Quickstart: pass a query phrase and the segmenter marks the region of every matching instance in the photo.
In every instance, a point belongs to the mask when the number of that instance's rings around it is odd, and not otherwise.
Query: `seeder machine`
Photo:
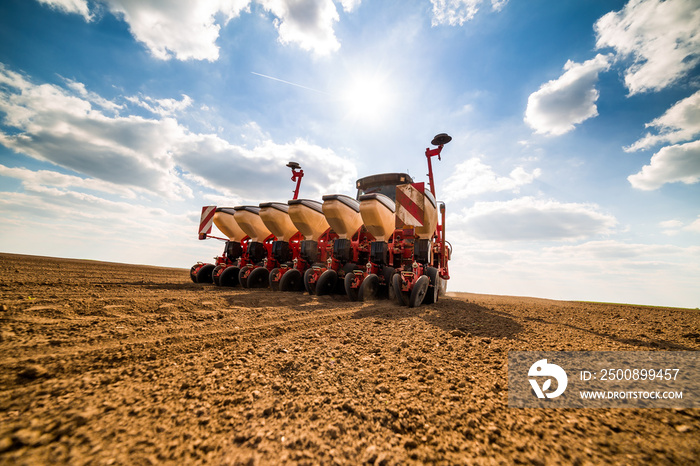
[[[409,307],[434,303],[445,290],[449,274],[448,262],[451,255],[451,247],[445,236],[445,204],[437,201],[431,158],[437,156],[440,161],[442,149],[453,138],[442,132],[431,141],[434,148],[425,150],[428,167],[428,190],[423,182],[417,184],[407,173],[391,173],[368,176],[357,180],[357,198],[341,194],[324,195],[321,202],[309,199],[298,199],[299,187],[303,173],[298,164],[291,162],[286,166],[292,168],[292,180],[297,182],[293,199],[286,203],[268,202],[253,206],[240,206],[232,208],[204,207],[200,224],[200,240],[210,237],[211,221],[227,236],[224,254],[216,258],[216,264],[197,263],[190,272],[193,281],[228,286],[240,285],[245,288],[270,288],[275,291],[305,291],[314,295],[344,293],[353,301],[364,301],[387,297]]]

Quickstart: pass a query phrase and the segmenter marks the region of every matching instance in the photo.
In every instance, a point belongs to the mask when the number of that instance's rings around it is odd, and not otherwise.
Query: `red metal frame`
[[[428,173],[430,188],[432,194],[437,200],[434,184],[433,172],[431,158],[437,156],[439,161],[441,158],[441,152],[444,146],[445,145],[439,145],[437,148],[433,149],[426,148],[425,154],[427,159],[428,167]]]
[[[296,181],[296,185],[292,199],[294,200],[298,199],[298,197],[301,181],[304,175],[304,171],[300,169],[299,171],[292,167],[292,175],[291,179],[292,181]]]
[[[426,273],[424,265],[413,260],[414,242],[416,238],[412,229],[396,230],[395,236],[401,231],[401,241],[394,240],[394,250],[402,255],[402,263],[401,268],[397,269],[401,275],[402,292],[410,292],[419,278]],[[438,269],[440,278],[446,280],[450,278],[448,265],[449,255],[446,242],[445,230],[445,204],[440,202],[440,220],[433,235],[431,247],[432,253],[432,259],[429,265]],[[437,201],[431,157],[437,156],[440,161],[444,143],[433,149],[426,148],[425,154],[428,166],[428,174],[430,191]]]

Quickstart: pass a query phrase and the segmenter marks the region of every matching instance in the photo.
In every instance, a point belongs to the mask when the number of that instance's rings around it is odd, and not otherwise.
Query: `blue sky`
[[[449,289],[456,291],[691,307],[700,307],[700,5],[694,0],[569,1],[463,0],[217,0],[7,0],[0,6],[0,251],[182,267],[216,256],[223,246],[214,240],[197,241],[196,233],[201,205],[233,205],[288,200],[294,187],[285,163],[298,160],[305,172],[300,196],[317,199],[328,193],[354,194],[354,179],[374,173],[406,170],[421,182],[426,178],[424,151],[435,134],[445,131],[454,137],[435,166],[438,197],[447,203],[447,236],[454,248]]]

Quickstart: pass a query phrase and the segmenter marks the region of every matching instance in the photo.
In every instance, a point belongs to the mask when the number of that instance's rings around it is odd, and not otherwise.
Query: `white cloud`
[[[280,42],[284,44],[295,43],[305,50],[314,52],[319,55],[327,55],[338,50],[340,46],[333,29],[333,24],[340,19],[333,0],[257,0],[267,10],[276,16],[275,25],[278,30]]]
[[[661,262],[682,261],[684,252],[696,255],[700,252],[700,248],[684,248],[673,245],[628,243],[617,240],[603,240],[601,241],[590,241],[575,245],[566,245],[543,248],[542,253],[546,256],[556,257],[560,260],[565,259],[582,264],[601,261],[612,263],[616,262],[630,264],[648,263],[657,261]]]
[[[598,80],[599,72],[609,70],[611,57],[599,54],[596,57],[581,64],[569,60],[564,67],[565,73],[557,79],[543,84],[540,89],[529,96],[524,121],[538,133],[550,135],[561,135],[574,129],[575,125],[598,115],[596,104],[599,94],[595,86]]]
[[[72,90],[82,98],[93,104],[97,105],[107,111],[116,112],[125,107],[124,106],[108,100],[93,92],[87,90],[84,84],[69,79],[65,79],[67,87]]]
[[[201,259],[207,259],[220,251],[219,246],[208,242],[197,241],[196,235],[199,213],[178,203],[176,208],[158,208],[143,204],[108,200],[94,195],[74,191],[43,186],[34,186],[24,192],[0,192],[0,243],[14,252],[54,256],[183,267],[186,263]]]
[[[179,60],[203,60],[214,61],[219,58],[219,49],[216,43],[222,26],[249,9],[252,1],[261,5],[274,16],[273,21],[278,31],[280,43],[295,44],[318,55],[325,55],[337,51],[340,46],[333,28],[340,17],[333,0],[119,0],[97,0],[96,5],[104,3],[109,11],[126,22],[134,38],[145,45],[154,57],[164,60],[175,58]],[[88,2],[84,0],[38,0],[61,11],[81,14],[89,22],[92,18]],[[341,4],[345,11],[350,12],[359,5],[361,0],[342,0]]]
[[[146,96],[141,98],[133,96],[131,97],[127,97],[126,100],[146,109],[152,113],[162,117],[175,116],[183,111],[192,105],[192,99],[183,93],[181,100],[171,99],[156,99]]]
[[[4,113],[3,124],[18,130],[10,132],[0,131],[0,144],[17,152],[70,169],[76,172],[116,184],[146,190],[169,197],[191,196],[191,190],[178,178],[169,150],[170,145],[186,136],[186,130],[173,119],[146,119],[136,116],[122,116],[110,117],[93,108],[90,102],[82,97],[84,88],[71,82],[70,87],[79,91],[77,96],[64,88],[51,84],[36,85],[18,74],[8,70],[0,63],[0,83],[6,84],[0,90],[0,112]]]
[[[435,26],[446,24],[452,26],[461,26],[474,18],[484,0],[431,0],[433,14],[432,25]],[[497,12],[502,10],[508,2],[508,0],[491,0],[492,9]]]
[[[40,187],[76,188],[89,190],[118,195],[128,198],[136,198],[134,190],[115,184],[92,178],[83,178],[76,176],[64,174],[49,170],[41,170],[35,171],[24,168],[8,167],[0,164],[0,176],[10,177],[21,180],[25,189],[36,190]]]
[[[661,232],[669,236],[674,236],[680,234],[682,231],[686,231],[696,233],[700,233],[700,215],[696,220],[686,225],[683,221],[675,219],[661,222],[660,221],[659,226],[664,230]]]
[[[580,243],[541,247],[523,247],[521,243],[510,243],[468,240],[458,243],[448,224],[448,238],[456,248],[450,266],[452,278],[448,283],[449,290],[517,296],[535,296],[556,299],[630,303],[667,306],[696,307],[700,306],[700,290],[696,285],[700,279],[700,247],[680,247],[672,245],[633,243],[612,239],[588,241]]]
[[[552,200],[542,200],[529,197],[524,197],[502,202],[476,202],[473,207],[463,210],[459,218],[452,219],[458,229],[462,226],[467,233],[478,239],[501,241],[566,241],[587,238],[592,236],[609,234],[618,221],[612,216],[601,212],[597,204],[563,203]]]
[[[498,12],[502,10],[505,7],[509,0],[491,0],[493,10]]]
[[[284,181],[290,178],[292,172],[285,166],[290,160],[300,163],[305,173],[300,192],[301,197],[319,198],[328,192],[350,193],[357,175],[355,166],[350,162],[336,155],[333,151],[309,143],[301,139],[285,144],[279,144],[267,139],[251,149],[231,144],[215,135],[193,135],[172,150],[178,165],[184,169],[188,178],[203,186],[207,186],[234,197],[245,199],[249,202],[260,202],[274,200],[286,201],[292,197],[293,183]]]
[[[660,143],[676,143],[689,140],[700,133],[700,90],[691,95],[691,96],[679,101],[670,108],[660,117],[645,125],[647,127],[657,128],[659,134],[653,134],[647,133],[644,137],[625,149],[626,152],[631,152],[648,148]]]
[[[87,0],[37,0],[41,3],[49,6],[65,13],[75,13],[84,17],[86,21],[92,21],[92,16],[89,10],[89,6]]]
[[[351,12],[360,5],[362,0],[341,0],[341,5],[342,3],[343,9],[347,12]]]
[[[666,221],[663,221],[658,224],[663,228],[678,228],[682,226],[683,226],[683,222],[679,220],[670,220]]]
[[[608,13],[599,19],[595,25],[598,48],[613,47],[621,57],[630,57],[634,61],[625,72],[625,82],[631,94],[642,92],[659,90],[675,82],[692,70],[700,61],[700,4],[695,0],[630,0],[621,11]]]
[[[0,131],[0,144],[36,159],[52,163],[93,179],[89,180],[57,174],[48,181],[49,173],[5,172],[31,185],[75,187],[132,196],[134,192],[155,194],[162,197],[180,199],[193,197],[192,181],[204,188],[237,198],[259,202],[273,199],[286,200],[291,198],[292,184],[286,162],[293,160],[301,163],[307,177],[302,184],[302,194],[311,197],[334,191],[346,193],[352,191],[356,170],[354,165],[330,150],[299,139],[284,144],[276,143],[253,122],[246,126],[254,137],[250,139],[251,148],[231,143],[214,134],[194,134],[171,116],[148,119],[131,115],[110,117],[95,108],[82,96],[89,95],[91,100],[103,98],[87,92],[82,84],[69,82],[69,89],[49,84],[35,85],[23,76],[8,70],[0,63],[0,110],[4,115],[2,123],[14,131]],[[182,100],[141,98],[129,100],[140,106],[147,104],[155,114],[167,115],[192,105],[191,99],[185,95]]]
[[[510,191],[517,192],[519,187],[530,183],[541,174],[541,170],[538,168],[529,173],[522,167],[515,167],[507,177],[497,175],[490,166],[486,165],[478,158],[473,158],[457,164],[453,173],[446,179],[444,187],[444,200],[449,201],[463,199],[480,194],[491,192]]]
[[[700,181],[700,141],[694,141],[689,143],[664,147],[653,155],[649,165],[645,165],[639,173],[629,176],[628,180],[634,188],[645,190],[654,190],[667,183],[681,182],[687,184],[693,184]]]
[[[137,40],[144,43],[154,57],[165,60],[174,57],[180,60],[194,59],[214,61],[218,59],[219,50],[216,44],[221,26],[215,22],[216,15],[222,14],[226,22],[240,14],[249,5],[249,0],[224,0],[204,1],[182,0],[160,1],[126,0],[105,0],[111,12],[125,20],[129,25],[130,31]]]
[[[692,232],[696,233],[700,233],[700,216],[694,221],[688,225],[683,227],[683,230]]]

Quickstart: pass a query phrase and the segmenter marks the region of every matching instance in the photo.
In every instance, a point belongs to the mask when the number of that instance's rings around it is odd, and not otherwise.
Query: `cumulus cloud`
[[[133,96],[131,97],[127,97],[126,100],[146,109],[150,112],[161,117],[174,116],[183,111],[192,105],[192,99],[183,93],[181,100],[173,99],[156,99],[146,96],[141,98]]]
[[[661,116],[646,124],[645,126],[657,129],[657,134],[648,133],[642,138],[630,146],[625,147],[625,151],[629,152],[646,149],[660,143],[676,143],[689,140],[700,134],[700,90],[692,95],[676,103]]]
[[[3,122],[6,126],[16,128],[13,132],[0,131],[0,144],[13,150],[107,182],[143,189],[171,197],[191,196],[191,191],[178,177],[169,153],[169,144],[183,137],[187,131],[173,119],[145,119],[137,116],[111,117],[93,108],[90,102],[68,89],[49,84],[35,85],[23,76],[7,69],[0,63],[0,83],[6,84],[0,90],[0,110],[4,115]]]
[[[78,14],[84,17],[86,21],[91,21],[92,19],[87,0],[37,0],[41,3],[50,6],[50,7],[65,13],[73,13]]]
[[[216,44],[221,26],[216,23],[216,15],[222,15],[225,23],[239,15],[242,10],[248,7],[249,0],[227,0],[205,1],[180,0],[166,1],[120,0],[105,0],[110,11],[124,20],[129,26],[131,32],[138,41],[143,43],[156,58],[167,59],[174,57],[180,60],[192,59],[213,61],[218,59],[219,50]]]
[[[688,224],[680,220],[674,219],[660,222],[659,225],[662,229],[662,233],[669,236],[674,236],[679,234],[684,231],[696,233],[700,233],[700,216],[695,220]]]
[[[257,202],[278,200],[285,201],[292,197],[293,184],[290,179],[291,173],[285,164],[291,160],[300,163],[305,174],[300,193],[302,197],[319,198],[324,194],[331,192],[349,193],[356,177],[356,169],[352,163],[338,156],[333,151],[309,143],[301,139],[285,144],[279,144],[269,140],[263,141],[251,149],[231,144],[215,135],[194,135],[173,149],[174,156],[179,166],[186,171],[185,176],[201,185],[250,201]]]
[[[180,60],[192,59],[214,61],[219,58],[219,49],[216,44],[221,27],[244,12],[249,12],[251,3],[255,1],[274,16],[273,21],[278,31],[280,43],[295,44],[318,55],[325,55],[338,50],[340,46],[333,29],[334,25],[340,18],[333,0],[172,0],[168,1],[152,0],[96,0],[95,7],[104,5],[106,9],[127,23],[134,38],[145,45],[154,57],[165,60],[173,58]],[[80,14],[88,21],[92,21],[88,0],[38,0],[63,12]],[[358,6],[361,0],[341,0],[344,11],[350,12]]]
[[[452,26],[461,26],[474,18],[484,0],[431,0],[433,13],[432,24],[434,26],[442,25],[446,24]],[[509,0],[491,0],[492,9],[495,11],[501,11]]]
[[[613,216],[601,212],[597,204],[563,203],[552,200],[543,200],[530,197],[524,197],[502,202],[476,202],[472,208],[464,210],[458,224],[462,224],[467,233],[478,239],[502,241],[544,241],[577,240],[610,233],[617,222]]]
[[[688,231],[690,231],[696,233],[700,233],[700,215],[697,219],[688,225],[683,227],[683,230]]]
[[[600,72],[609,70],[611,57],[599,54],[596,57],[583,63],[576,63],[570,60],[564,66],[565,73],[556,80],[552,80],[542,85],[539,90],[529,96],[524,121],[538,133],[550,135],[561,135],[574,129],[575,125],[598,115],[596,103],[600,94],[595,87]]]
[[[541,175],[539,167],[528,173],[523,167],[515,167],[508,176],[498,176],[491,167],[485,164],[478,158],[473,158],[457,164],[453,173],[445,182],[444,189],[445,195],[443,196],[446,201],[458,200],[485,193],[507,191],[518,192],[519,187],[528,184]]]
[[[342,3],[343,9],[347,12],[351,12],[361,4],[361,0],[341,0],[341,5]]]
[[[657,260],[661,257],[671,258],[675,256],[680,259],[683,253],[691,252],[695,254],[700,253],[700,248],[684,248],[672,245],[656,244],[644,244],[628,243],[615,240],[602,240],[598,241],[591,241],[575,245],[556,246],[544,249],[545,253],[551,253],[561,258],[577,259],[583,262],[587,260],[595,260],[616,261],[620,260],[631,261],[644,261]]]
[[[333,0],[258,0],[261,5],[276,16],[275,25],[278,30],[280,42],[284,44],[291,43],[296,43],[303,49],[321,55],[326,55],[339,49],[340,45],[334,33],[333,24],[340,19]]]
[[[667,183],[681,182],[687,184],[693,184],[700,181],[700,141],[694,141],[689,143],[664,147],[652,156],[650,164],[644,166],[640,172],[629,176],[628,180],[634,188],[642,190],[655,190]]]
[[[145,203],[118,201],[87,193],[41,185],[27,186],[24,192],[0,192],[0,243],[18,252],[56,256],[90,258],[123,262],[156,264],[182,267],[196,257],[205,257],[202,253],[211,251],[212,244],[207,245],[195,240],[199,213],[184,207],[175,212],[171,209],[155,208]]]
[[[115,113],[124,107],[124,106],[108,100],[93,92],[87,90],[84,84],[66,78],[66,86],[83,99],[91,103],[100,107],[104,110]]]
[[[457,246],[454,228],[450,236],[448,222],[448,235],[455,248],[455,253],[450,265],[452,277],[448,285],[450,290],[521,296],[536,296],[557,299],[631,303],[696,308],[700,302],[700,292],[696,284],[700,279],[700,246],[683,247],[667,244],[647,244],[616,239],[595,239],[588,241],[523,248],[521,244],[487,241],[476,241],[470,238]]]
[[[82,189],[117,195],[128,198],[136,198],[135,190],[119,185],[92,178],[84,178],[77,176],[63,174],[55,171],[47,170],[41,170],[35,171],[20,167],[10,167],[0,164],[0,176],[10,177],[21,180],[24,188],[30,190],[37,190],[41,187],[45,187],[49,186],[64,189]]]
[[[193,197],[192,183],[237,198],[261,201],[276,199],[286,200],[291,197],[292,182],[285,182],[290,176],[286,163],[291,160],[301,163],[307,175],[302,190],[314,198],[331,191],[346,192],[351,191],[356,173],[353,165],[330,150],[309,143],[301,139],[282,144],[274,142],[261,131],[252,149],[226,141],[214,134],[193,133],[169,115],[193,103],[186,95],[182,100],[141,98],[132,102],[141,107],[146,102],[159,119],[128,115],[109,116],[92,105],[91,101],[102,97],[88,93],[80,83],[70,83],[65,87],[48,84],[36,85],[24,76],[9,70],[0,63],[0,111],[4,116],[2,123],[13,131],[0,131],[0,144],[36,159],[49,162],[95,180],[88,181],[56,174],[50,179],[54,186],[84,188],[130,196],[134,193],[147,193],[177,199]],[[48,185],[48,173],[31,174],[6,168],[6,173],[32,185]]]
[[[598,48],[612,47],[620,57],[632,59],[632,65],[625,71],[625,82],[630,94],[659,90],[672,84],[692,70],[700,63],[700,4],[695,0],[630,0],[620,12],[610,12],[599,19],[595,25]]]

